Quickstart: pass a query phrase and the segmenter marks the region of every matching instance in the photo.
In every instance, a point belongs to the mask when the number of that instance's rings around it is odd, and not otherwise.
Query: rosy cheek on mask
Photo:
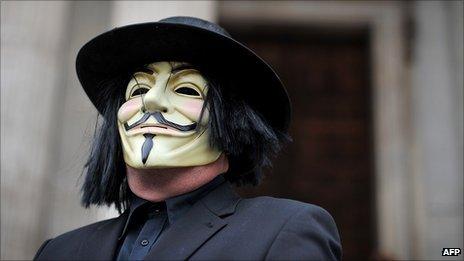
[[[198,121],[204,102],[205,101],[197,99],[199,100],[191,100],[183,102],[179,107],[179,110],[185,115],[189,118],[194,121]]]
[[[118,117],[119,121],[124,122],[126,122],[131,118],[139,111],[142,106],[142,101],[141,96],[137,98],[131,99],[127,101],[122,105],[118,111]]]

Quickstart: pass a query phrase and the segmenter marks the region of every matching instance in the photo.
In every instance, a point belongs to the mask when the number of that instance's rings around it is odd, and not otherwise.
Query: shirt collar
[[[226,181],[222,173],[211,181],[192,191],[176,196],[167,199],[163,202],[159,202],[161,205],[166,204],[167,213],[169,224],[173,224],[176,220],[189,210],[191,206],[208,193],[221,184]],[[134,216],[134,212],[142,206],[151,203],[144,199],[140,198],[133,194],[133,195],[130,201],[129,214],[124,228],[119,238],[120,240],[127,231],[129,224],[135,220]]]
[[[171,224],[184,213],[194,204],[206,194],[221,184],[226,180],[221,173],[211,181],[204,185],[190,192],[173,197],[166,200],[166,204],[169,222]]]

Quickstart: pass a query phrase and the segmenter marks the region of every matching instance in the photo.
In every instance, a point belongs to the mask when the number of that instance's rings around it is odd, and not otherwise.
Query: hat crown
[[[84,45],[79,51],[76,61],[76,68],[79,79],[85,91],[100,113],[104,114],[105,108],[104,100],[107,95],[106,88],[112,87],[112,80],[117,76],[123,77],[132,71],[139,65],[157,61],[177,60],[190,62],[203,69],[215,74],[219,81],[226,81],[230,83],[224,86],[236,86],[237,91],[246,90],[246,94],[243,98],[262,115],[269,122],[271,126],[283,132],[287,132],[290,119],[290,103],[288,95],[278,76],[269,65],[250,49],[232,38],[228,32],[217,24],[193,17],[183,16],[176,16],[163,19],[157,22],[151,22],[129,25],[113,29],[96,37]],[[240,78],[231,73],[231,68],[241,68]],[[266,93],[268,99],[262,100],[262,93]]]
[[[199,18],[186,16],[176,16],[172,17],[169,17],[158,21],[161,23],[181,24],[186,25],[193,26],[214,32],[228,37],[231,38],[231,35],[223,28],[216,24]]]

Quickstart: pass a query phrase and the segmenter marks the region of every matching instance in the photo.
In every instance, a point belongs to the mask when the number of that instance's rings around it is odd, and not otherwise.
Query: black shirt
[[[190,208],[195,203],[206,194],[224,182],[225,178],[221,174],[208,183],[193,191],[170,198],[162,202],[150,202],[134,195],[131,201],[129,209],[130,212],[124,228],[119,238],[120,243],[119,252],[117,256],[117,260],[140,260],[145,257],[156,242],[160,235]]]

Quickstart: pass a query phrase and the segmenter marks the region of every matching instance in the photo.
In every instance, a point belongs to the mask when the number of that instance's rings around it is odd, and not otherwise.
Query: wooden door
[[[221,23],[235,38],[244,43],[272,65],[280,76],[287,88],[292,102],[292,120],[290,131],[293,141],[274,162],[273,170],[267,172],[267,176],[258,188],[239,188],[239,193],[247,197],[265,195],[295,199],[321,206],[330,212],[336,221],[341,236],[345,260],[362,260],[370,257],[375,244],[374,217],[374,180],[373,166],[370,74],[369,69],[369,46],[367,29],[347,30],[334,30],[330,28],[323,28],[253,24],[233,24]]]

